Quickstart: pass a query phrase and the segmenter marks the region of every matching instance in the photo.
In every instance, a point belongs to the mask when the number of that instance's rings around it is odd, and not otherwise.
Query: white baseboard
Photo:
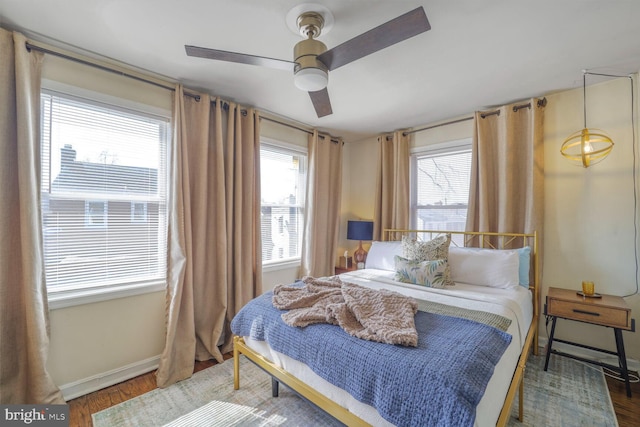
[[[136,376],[155,370],[159,365],[160,355],[153,357],[86,378],[59,386],[65,399],[67,401],[130,379]]]
[[[609,364],[616,366],[618,365],[618,359],[613,355],[609,355],[588,349],[577,347],[554,341],[553,348],[566,353],[576,355],[584,358]],[[640,361],[631,358],[627,358],[627,366],[630,371],[640,372]],[[541,348],[541,353],[546,355],[546,349],[548,341],[547,337],[539,336],[539,345]]]

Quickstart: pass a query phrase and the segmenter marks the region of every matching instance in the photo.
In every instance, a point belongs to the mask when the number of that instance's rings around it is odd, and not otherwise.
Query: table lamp
[[[347,240],[359,240],[359,246],[354,253],[353,258],[357,268],[360,269],[364,268],[367,255],[367,253],[362,246],[362,240],[371,241],[373,237],[373,221],[358,221],[360,220],[353,221],[349,220],[347,228]]]

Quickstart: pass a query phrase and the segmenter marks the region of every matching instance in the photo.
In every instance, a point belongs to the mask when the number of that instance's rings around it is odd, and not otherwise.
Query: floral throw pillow
[[[448,233],[425,242],[403,236],[402,241],[403,253],[404,257],[410,260],[422,261],[443,260],[446,262],[446,269],[444,275],[444,281],[446,286],[451,286],[455,284],[451,279],[450,268],[448,264],[448,257],[451,238],[451,234]]]
[[[443,259],[422,261],[411,260],[395,255],[395,265],[396,271],[395,280],[401,282],[422,285],[427,287],[442,288],[445,286],[445,272],[448,266],[447,261]]]
[[[405,258],[413,260],[418,260],[422,261],[426,260],[447,259],[448,255],[451,236],[450,234],[446,234],[425,242],[403,236],[402,241],[403,253]]]

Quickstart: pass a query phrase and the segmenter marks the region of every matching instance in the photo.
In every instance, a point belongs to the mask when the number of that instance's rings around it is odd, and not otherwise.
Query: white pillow
[[[519,285],[519,254],[517,250],[480,250],[476,248],[462,248],[451,246],[449,249],[449,262],[451,273],[451,278],[455,282],[498,288],[509,288]]]
[[[395,255],[402,256],[402,241],[391,241],[387,242],[377,241],[373,241],[366,258],[365,267],[366,268],[395,271]]]

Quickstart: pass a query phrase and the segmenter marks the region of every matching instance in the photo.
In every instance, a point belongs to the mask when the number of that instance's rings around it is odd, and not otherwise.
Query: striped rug
[[[241,387],[239,391],[233,391],[233,361],[231,360],[196,373],[193,377],[164,389],[157,389],[92,415],[94,427],[155,426],[225,426],[337,426],[342,425],[318,409],[299,398],[285,387],[280,387],[280,397],[271,399],[271,384],[269,376],[243,357],[241,361]],[[548,372],[543,372],[544,356],[530,356],[525,373],[525,423],[517,422],[517,402],[514,406],[509,426],[618,426],[602,371],[569,359],[553,355]]]

